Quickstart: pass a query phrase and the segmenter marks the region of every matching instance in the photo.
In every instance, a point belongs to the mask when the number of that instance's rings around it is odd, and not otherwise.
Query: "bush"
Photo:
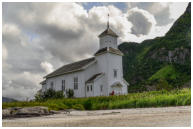
[[[48,90],[42,93],[37,93],[35,96],[35,100],[38,101],[44,101],[50,99],[55,99],[64,98],[63,91],[56,91],[52,89],[48,89]]]
[[[67,99],[68,98],[73,98],[74,96],[74,91],[75,90],[70,89],[66,90]]]
[[[160,79],[158,82],[157,87],[156,85],[156,90],[165,90],[170,91],[174,88],[172,86],[168,84],[168,82],[164,79]]]
[[[84,107],[86,110],[90,110],[92,107],[92,103],[90,99],[88,99],[88,100],[84,102]]]

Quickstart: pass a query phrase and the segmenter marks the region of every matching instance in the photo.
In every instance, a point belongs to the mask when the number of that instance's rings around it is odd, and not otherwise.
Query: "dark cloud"
[[[54,24],[47,24],[43,23],[45,24],[39,24],[36,31],[38,33],[41,35],[49,36],[48,38],[59,41],[60,42],[68,43],[68,42],[72,40],[76,40],[80,38],[80,36],[81,38],[84,32],[83,28],[79,28],[75,30],[72,29],[74,28],[62,28],[61,26]]]

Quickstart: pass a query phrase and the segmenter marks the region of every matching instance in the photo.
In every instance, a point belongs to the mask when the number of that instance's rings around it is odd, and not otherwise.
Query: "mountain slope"
[[[168,85],[172,85],[173,88],[177,88],[181,87],[190,80],[191,76],[191,57],[190,59],[191,51],[191,10],[191,4],[189,3],[188,7],[182,16],[175,22],[171,28],[164,37],[158,37],[154,39],[144,41],[140,44],[136,43],[126,42],[119,45],[119,49],[124,53],[123,60],[123,64],[124,78],[131,84],[129,88],[130,93],[131,92],[149,90],[155,90],[158,83],[162,80],[167,81]]]
[[[2,97],[2,102],[16,102],[17,100],[10,98],[6,97]]]

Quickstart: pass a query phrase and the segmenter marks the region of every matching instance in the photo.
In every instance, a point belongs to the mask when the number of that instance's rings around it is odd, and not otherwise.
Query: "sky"
[[[36,93],[41,87],[40,82],[43,81],[43,77],[54,70],[63,65],[87,58],[92,57],[99,47],[99,42],[98,35],[106,29],[107,19],[108,12],[110,15],[109,21],[110,23],[110,28],[119,35],[119,44],[123,42],[135,42],[140,43],[147,39],[152,39],[156,37],[164,36],[173,24],[183,13],[189,3],[151,3],[153,2],[126,3],[121,2],[101,3],[97,2],[91,3],[92,2],[64,3],[10,3],[3,3],[2,10],[2,96],[13,98],[20,100],[32,99]]]

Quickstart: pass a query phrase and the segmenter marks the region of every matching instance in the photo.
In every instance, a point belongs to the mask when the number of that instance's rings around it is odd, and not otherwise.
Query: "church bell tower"
[[[109,14],[108,14],[107,29],[98,36],[99,38],[99,40],[100,44],[99,49],[106,48],[107,46],[107,48],[111,47],[112,48],[117,49],[117,41],[118,35],[110,29],[109,24]]]

